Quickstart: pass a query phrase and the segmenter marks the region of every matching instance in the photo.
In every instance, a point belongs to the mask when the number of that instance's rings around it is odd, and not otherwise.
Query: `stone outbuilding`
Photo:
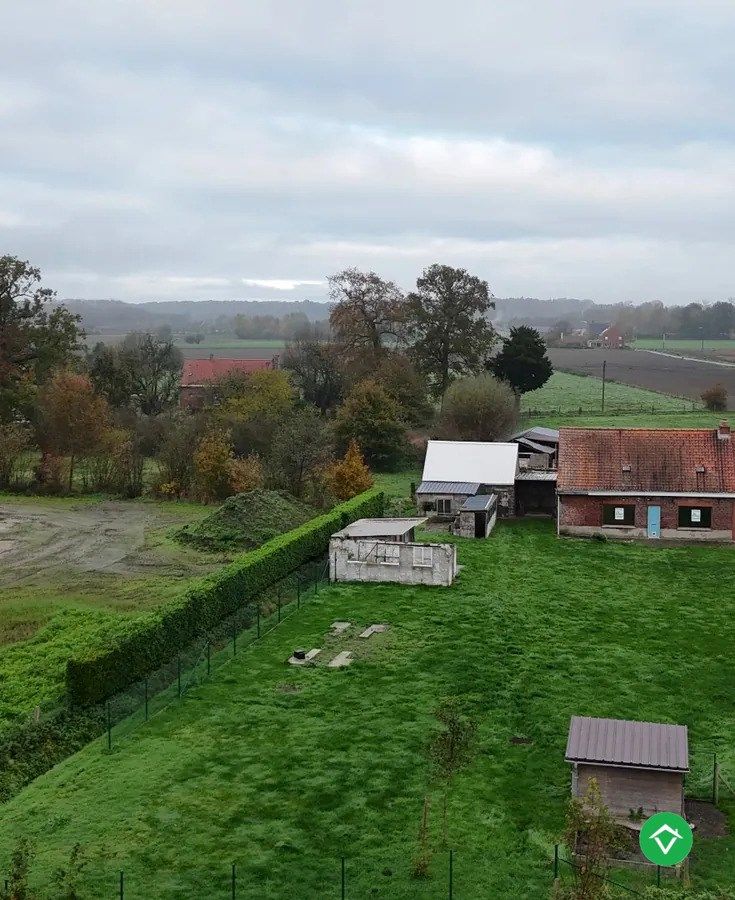
[[[687,726],[574,716],[571,720],[565,758],[572,766],[572,795],[583,798],[592,777],[597,780],[605,804],[613,816],[623,819],[642,810],[644,818],[662,810],[684,815],[684,778],[689,769],[688,735]]]
[[[426,518],[385,518],[381,519],[360,519],[332,535],[329,550],[330,581],[344,582],[390,582],[409,585],[451,586],[457,573],[456,547],[452,544],[415,542],[415,528],[426,522]]]
[[[416,490],[416,499],[419,513],[454,522],[468,498],[480,494],[488,496],[494,494],[497,499],[497,515],[501,517],[515,515],[515,480],[518,469],[519,444],[515,443],[429,440],[421,482]]]
[[[460,509],[459,516],[459,525],[454,532],[465,538],[483,538],[488,537],[494,527],[497,517],[497,498],[495,494],[486,495],[478,494],[468,498]]]

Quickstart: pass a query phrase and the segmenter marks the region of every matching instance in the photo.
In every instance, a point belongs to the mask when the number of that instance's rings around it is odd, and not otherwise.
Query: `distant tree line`
[[[154,333],[130,333],[121,343],[86,346],[78,317],[55,302],[53,292],[40,286],[40,272],[28,263],[6,256],[0,263],[0,486],[52,493],[91,490],[136,497],[146,489],[162,497],[189,497],[208,502],[258,487],[281,488],[318,505],[347,498],[371,484],[370,470],[389,470],[413,460],[428,436],[491,440],[505,436],[515,425],[520,394],[540,386],[552,374],[543,343],[534,329],[519,327],[501,340],[488,319],[493,300],[486,282],[462,269],[437,264],[426,268],[408,294],[373,272],[348,269],[329,279],[332,304],[328,326],[316,327],[302,315],[248,319],[253,334],[287,323],[292,335],[279,368],[246,374],[232,373],[208,385],[202,409],[193,413],[178,406],[182,356],[165,326]]]
[[[693,303],[682,306],[666,306],[659,301],[646,302],[638,305],[627,303],[592,305],[586,310],[581,321],[568,318],[559,319],[554,324],[554,331],[568,333],[582,321],[599,323],[614,323],[628,338],[639,337],[660,337],[664,334],[673,337],[688,339],[724,339],[735,337],[735,302],[728,300],[711,304]]]

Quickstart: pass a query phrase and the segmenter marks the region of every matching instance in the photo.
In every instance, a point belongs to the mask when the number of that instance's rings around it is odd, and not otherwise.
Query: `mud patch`
[[[710,802],[694,800],[685,800],[686,819],[695,826],[695,835],[706,838],[715,837],[726,837],[729,833],[727,818],[725,814]]]

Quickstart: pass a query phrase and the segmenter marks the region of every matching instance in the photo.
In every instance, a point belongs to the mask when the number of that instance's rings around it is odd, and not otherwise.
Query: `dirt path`
[[[150,531],[181,523],[181,518],[168,515],[154,506],[133,502],[70,503],[1,501],[0,506],[0,587],[41,576],[47,579],[57,573],[73,571],[128,575],[139,575],[169,569],[171,574],[186,575],[197,570],[196,560],[182,550],[180,555],[174,547],[161,554],[147,545]]]

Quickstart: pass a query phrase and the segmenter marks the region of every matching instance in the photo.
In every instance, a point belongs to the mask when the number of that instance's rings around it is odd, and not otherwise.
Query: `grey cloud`
[[[0,235],[5,250],[33,258],[62,293],[93,296],[149,297],[265,296],[268,282],[318,282],[342,264],[369,265],[408,286],[420,268],[440,258],[477,269],[499,294],[582,294],[606,299],[662,297],[676,301],[732,294],[729,255],[735,221],[735,110],[731,90],[735,8],[713,0],[545,2],[523,0],[513,4],[405,0],[401,3],[345,4],[335,0],[216,4],[178,0],[85,3],[56,1],[15,5],[6,18],[7,51],[0,63]],[[319,295],[319,284],[294,284],[293,295]]]

